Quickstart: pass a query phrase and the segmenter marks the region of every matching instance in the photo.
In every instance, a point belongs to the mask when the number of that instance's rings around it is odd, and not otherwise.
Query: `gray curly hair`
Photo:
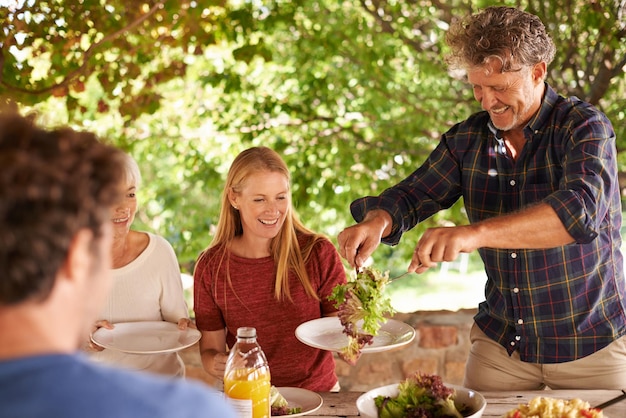
[[[450,70],[456,71],[460,70],[464,71],[478,67],[483,67],[494,60],[498,61],[502,64],[501,71],[506,72],[518,71],[525,67],[534,65],[541,62],[551,63],[555,55],[555,46],[544,25],[538,17],[532,14],[512,7],[496,6],[486,8],[479,13],[467,16],[453,24],[446,35],[446,40],[451,49],[450,53],[445,57]]]

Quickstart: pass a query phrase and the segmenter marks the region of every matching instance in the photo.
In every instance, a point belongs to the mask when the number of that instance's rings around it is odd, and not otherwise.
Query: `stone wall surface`
[[[470,347],[469,334],[476,309],[455,311],[425,311],[410,313],[398,313],[392,318],[410,324],[416,331],[416,338],[407,345],[388,351],[363,354],[355,366],[351,366],[336,357],[336,371],[343,391],[366,391],[376,387],[399,382],[417,371],[440,375],[447,384],[462,384],[465,365]],[[212,386],[217,386],[215,380],[202,369],[197,344],[181,352],[187,368],[187,377],[200,380]]]

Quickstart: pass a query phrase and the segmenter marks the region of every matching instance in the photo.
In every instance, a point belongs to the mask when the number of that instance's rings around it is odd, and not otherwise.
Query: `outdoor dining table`
[[[484,418],[500,418],[507,412],[521,404],[525,403],[538,396],[567,399],[578,398],[588,402],[593,406],[597,405],[621,395],[623,391],[617,390],[545,390],[541,391],[513,391],[491,392],[481,392],[488,402],[483,415]],[[320,392],[324,402],[320,409],[307,416],[309,418],[350,418],[359,416],[355,401],[363,392]],[[626,418],[626,400],[623,400],[604,409],[604,416],[610,418]]]

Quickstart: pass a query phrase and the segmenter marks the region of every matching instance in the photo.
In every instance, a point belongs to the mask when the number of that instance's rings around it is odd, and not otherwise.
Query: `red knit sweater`
[[[226,280],[226,258],[219,267],[221,248],[210,249],[199,261],[194,273],[194,307],[196,323],[199,330],[210,331],[227,329],[227,345],[232,348],[238,327],[254,327],[257,331],[258,341],[269,362],[272,384],[276,386],[302,387],[314,391],[328,391],[336,384],[335,363],[331,352],[309,347],[295,338],[295,328],[303,322],[322,317],[337,310],[327,298],[337,284],[346,282],[346,274],[339,256],[333,244],[326,239],[316,244],[306,266],[311,282],[319,297],[319,301],[309,297],[295,275],[289,274],[290,288],[293,301],[279,301],[274,298],[275,264],[272,257],[257,259],[242,258],[231,254],[228,259],[232,288]]]

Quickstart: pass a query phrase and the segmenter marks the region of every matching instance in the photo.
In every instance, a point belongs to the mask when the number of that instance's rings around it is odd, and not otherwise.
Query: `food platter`
[[[347,335],[343,333],[343,327],[338,317],[325,317],[306,322],[298,326],[295,331],[296,338],[303,343],[312,347],[330,351],[338,352],[348,344],[348,339]],[[375,353],[389,350],[409,344],[415,337],[415,329],[409,325],[401,321],[388,319],[380,328],[377,334],[373,339],[371,344],[363,346],[361,353]]]
[[[115,323],[113,329],[100,328],[93,333],[91,337],[93,342],[105,348],[128,353],[141,354],[150,354],[174,352],[184,349],[196,343],[200,338],[201,334],[197,329],[191,328],[180,330],[176,324],[163,321],[143,321],[139,322],[131,322]]]
[[[483,414],[486,408],[487,403],[483,395],[475,391],[457,385],[445,384],[445,386],[455,390],[455,404],[458,407],[464,406],[469,408],[469,413],[463,416],[465,418],[480,418]],[[373,389],[361,395],[357,400],[357,407],[359,411],[359,415],[365,418],[378,418],[378,411],[373,400],[379,396],[384,396],[393,397],[398,395],[398,384],[392,384]]]
[[[318,410],[323,405],[323,400],[321,396],[315,392],[306,389],[293,387],[278,387],[277,390],[286,400],[290,408],[295,408],[300,407],[302,412],[287,415],[289,418],[307,415]]]

